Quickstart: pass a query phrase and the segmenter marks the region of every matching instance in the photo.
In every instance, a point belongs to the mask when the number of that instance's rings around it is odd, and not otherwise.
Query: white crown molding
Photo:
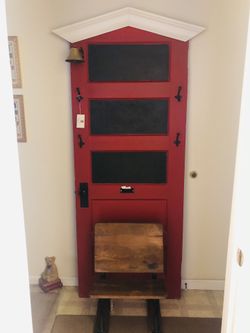
[[[125,7],[125,8],[107,13],[103,15],[95,17],[76,23],[55,29],[52,32],[71,43],[72,43],[89,38],[121,28],[129,26],[147,31],[171,38],[183,41],[188,41],[206,29],[203,27],[199,26],[155,14],[130,7]]]

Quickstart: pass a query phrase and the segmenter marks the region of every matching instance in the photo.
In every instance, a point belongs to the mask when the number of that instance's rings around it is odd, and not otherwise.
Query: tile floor
[[[96,311],[96,300],[78,298],[77,288],[73,287],[64,287],[61,289],[45,294],[40,290],[38,286],[31,286],[32,312],[34,327],[34,333],[50,333],[54,320],[55,316],[59,314],[84,315],[94,315]],[[177,300],[170,300],[166,299],[161,301],[161,316],[199,317],[222,317],[223,295],[223,291],[183,290],[181,299]],[[112,303],[112,315],[119,315],[142,316],[146,316],[146,307],[144,301],[130,300],[114,300]]]

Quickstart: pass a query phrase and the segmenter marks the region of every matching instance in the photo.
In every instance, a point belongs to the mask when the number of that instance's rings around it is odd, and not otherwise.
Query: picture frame
[[[20,142],[25,142],[27,141],[26,134],[25,120],[24,111],[24,107],[23,96],[21,95],[14,95],[14,108],[16,125],[17,135],[17,141]]]
[[[9,50],[10,64],[11,68],[12,84],[13,88],[21,88],[22,86],[21,74],[20,63],[19,55],[18,42],[18,37],[16,36],[9,36],[8,39]]]

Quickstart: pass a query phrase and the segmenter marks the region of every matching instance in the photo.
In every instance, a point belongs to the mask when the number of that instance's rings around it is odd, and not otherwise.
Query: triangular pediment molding
[[[183,41],[187,41],[193,38],[204,30],[206,29],[200,26],[188,23],[152,13],[150,12],[140,10],[130,7],[125,7],[125,8],[107,13],[103,15],[98,16],[76,23],[55,29],[52,31],[57,35],[71,43],[72,43],[89,38],[115,30],[129,26],[171,38]]]

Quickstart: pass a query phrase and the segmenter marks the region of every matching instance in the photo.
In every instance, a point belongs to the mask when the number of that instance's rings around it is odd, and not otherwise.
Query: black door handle
[[[88,192],[88,183],[80,183],[79,186],[79,191],[78,193],[80,197],[80,207],[83,208],[87,208],[89,207]]]

